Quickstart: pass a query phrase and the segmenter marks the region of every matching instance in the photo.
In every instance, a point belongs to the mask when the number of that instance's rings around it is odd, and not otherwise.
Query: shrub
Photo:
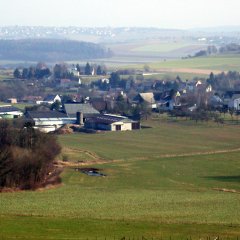
[[[42,184],[43,184],[49,171],[53,166],[54,158],[61,152],[61,148],[57,142],[55,136],[39,132],[30,126],[24,127],[22,129],[15,127],[8,121],[0,121],[0,188],[8,187],[9,188],[32,189],[36,188]]]

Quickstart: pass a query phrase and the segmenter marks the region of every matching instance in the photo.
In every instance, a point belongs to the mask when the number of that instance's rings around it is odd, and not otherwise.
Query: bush
[[[42,185],[44,182],[48,173],[52,168],[54,159],[60,152],[61,148],[53,135],[48,135],[32,128],[31,126],[20,128],[15,127],[7,121],[0,121],[0,188],[5,188],[34,189]]]

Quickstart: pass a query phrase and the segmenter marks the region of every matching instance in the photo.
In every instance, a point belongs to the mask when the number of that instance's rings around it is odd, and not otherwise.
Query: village
[[[13,79],[5,80],[5,83],[14,82],[12,83],[20,82],[21,86],[24,90],[19,98],[16,97],[17,93],[6,99],[2,99],[5,103],[0,105],[0,118],[15,118],[22,117],[27,121],[31,121],[34,127],[46,132],[50,132],[55,131],[65,125],[79,125],[81,129],[120,131],[141,129],[141,119],[146,118],[153,113],[167,113],[174,116],[178,116],[189,117],[196,120],[203,120],[206,115],[203,111],[213,111],[218,113],[227,112],[234,114],[238,114],[240,107],[240,91],[232,90],[228,87],[222,88],[217,76],[211,73],[208,79],[201,79],[183,80],[178,76],[173,80],[154,80],[155,73],[149,71],[146,73],[130,69],[120,70],[113,72],[107,72],[106,67],[87,64],[81,67],[78,64],[70,66],[65,65],[55,65],[52,74],[45,64],[38,64],[36,68],[30,67],[30,69],[15,69]],[[26,95],[30,93],[35,93],[35,89],[40,89],[45,88],[50,89],[46,95],[46,91],[38,95]],[[235,73],[222,73],[221,77],[227,78]],[[26,108],[21,110],[17,107],[19,103],[26,104]],[[81,80],[87,77],[90,81],[84,83]],[[143,79],[145,75],[151,76],[150,80]],[[216,121],[222,121],[219,117],[214,116]],[[235,78],[235,84],[238,84]]]
[[[83,129],[118,131],[141,129],[141,119],[146,118],[153,113],[167,113],[173,116],[189,117],[196,120],[203,120],[210,117],[206,115],[206,111],[213,111],[217,113],[223,113],[238,114],[240,109],[240,91],[232,90],[229,86],[221,87],[221,78],[233,78],[234,73],[223,73],[219,76],[215,76],[212,72],[208,79],[201,79],[183,80],[178,76],[173,80],[155,80],[155,73],[145,68],[148,72],[125,69],[112,72],[108,72],[105,66],[87,64],[84,66],[76,65],[56,64],[52,71],[44,63],[40,63],[35,67],[16,69],[13,74],[15,78],[2,81],[6,84],[18,82],[23,90],[20,95],[16,92],[12,95],[2,96],[2,100],[6,103],[0,105],[0,118],[15,118],[22,117],[26,120],[32,123],[34,127],[46,132],[52,132],[66,125],[79,125]],[[17,107],[19,103],[27,105],[21,110]],[[221,122],[221,120],[215,113],[214,120]],[[149,79],[145,79],[146,74],[152,77]],[[238,84],[236,80],[236,75],[233,83]],[[41,94],[36,95],[36,89]],[[87,77],[88,81],[83,82]],[[45,89],[42,92],[38,89]],[[34,95],[28,95],[33,92]]]

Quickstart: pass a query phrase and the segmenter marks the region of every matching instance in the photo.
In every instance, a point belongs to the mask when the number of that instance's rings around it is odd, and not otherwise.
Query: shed
[[[0,114],[1,118],[17,118],[23,115],[22,111],[19,109],[10,105],[3,105],[1,106],[0,107]]]
[[[76,120],[75,118],[69,118],[67,115],[67,114],[56,111],[28,111],[25,115],[26,118],[34,123],[35,128],[39,129],[41,131],[45,132],[49,132],[54,131],[59,128],[66,124],[75,124]]]
[[[102,130],[109,131],[123,131],[140,129],[140,123],[139,121],[135,121],[123,116],[114,115],[104,114],[100,114],[93,117],[87,118],[84,124],[84,127],[88,129]]]

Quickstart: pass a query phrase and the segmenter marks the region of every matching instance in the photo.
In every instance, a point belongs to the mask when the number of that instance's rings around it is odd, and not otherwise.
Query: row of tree
[[[20,79],[43,79],[43,78],[51,75],[51,72],[49,68],[43,63],[39,63],[35,66],[30,66],[29,68],[25,68],[21,69],[17,68],[15,69],[13,74],[15,78]]]
[[[226,73],[224,72],[222,72],[221,74],[213,75],[215,74],[211,73],[208,79],[207,80],[208,83],[211,84],[215,91],[216,90],[226,91],[233,90],[240,90],[240,73],[235,71],[230,71]]]
[[[103,65],[90,64],[88,61],[85,66],[81,66],[78,64],[72,66],[72,69],[66,64],[64,63],[56,64],[53,68],[53,75],[55,79],[60,79],[67,78],[72,79],[76,78],[72,70],[75,70],[78,71],[79,75],[83,74],[84,75],[105,75],[107,74],[107,70],[105,66]],[[45,77],[49,77],[52,73],[49,67],[44,63],[39,63],[35,66],[29,66],[31,67],[20,69],[22,68],[16,68],[13,73],[15,79],[42,79]]]

